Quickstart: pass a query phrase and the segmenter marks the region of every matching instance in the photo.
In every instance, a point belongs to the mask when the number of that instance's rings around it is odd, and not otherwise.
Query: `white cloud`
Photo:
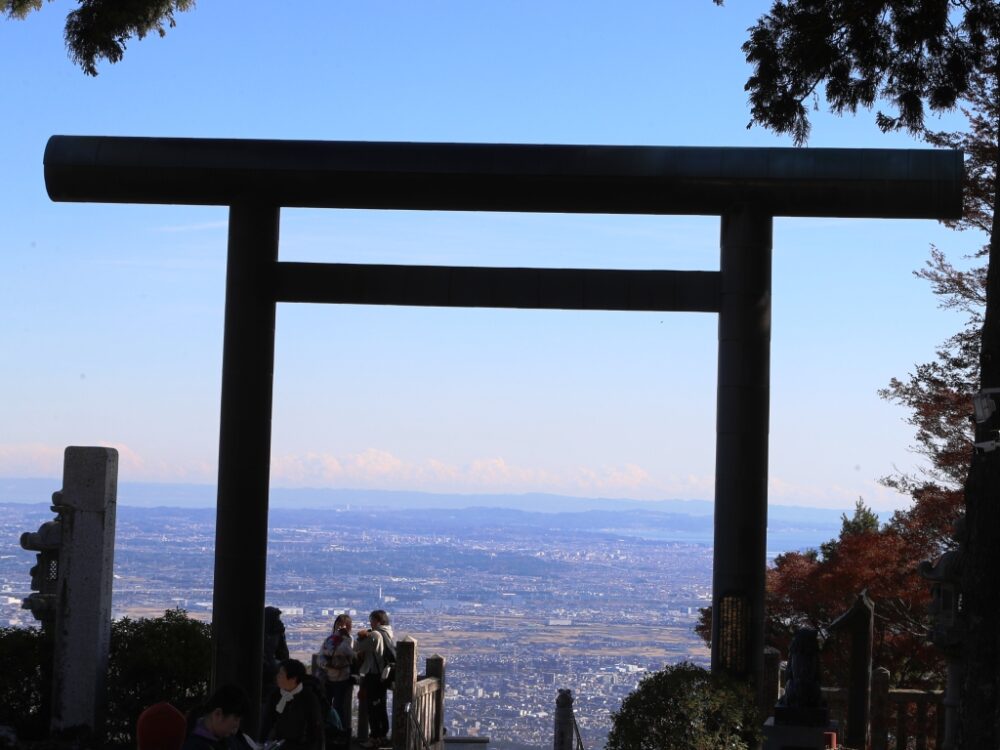
[[[281,486],[319,486],[365,488],[404,489],[439,492],[477,492],[502,493],[547,492],[580,495],[593,494],[650,497],[664,497],[663,490],[655,485],[648,471],[637,465],[586,467],[560,471],[542,467],[516,465],[499,456],[477,458],[463,464],[455,464],[435,457],[410,462],[381,449],[370,448],[359,453],[337,456],[322,453],[294,454],[272,457],[271,482]]]
[[[615,466],[580,466],[564,469],[512,464],[501,456],[480,457],[459,465],[440,458],[403,459],[383,449],[369,448],[360,452],[339,455],[321,452],[272,456],[271,481],[275,486],[410,490],[449,493],[513,493],[542,492],[580,496],[626,497],[636,499],[713,499],[715,478],[710,474],[657,474],[632,462]],[[816,507],[850,508],[859,495],[881,515],[908,505],[909,499],[870,480],[853,487],[809,484],[772,476],[769,481],[769,503]],[[214,483],[217,479],[217,466],[214,454],[210,460],[173,461],[145,455],[128,445],[110,441],[97,443],[119,450],[119,480],[125,482]],[[0,476],[61,477],[64,446],[35,443],[0,444]]]
[[[165,459],[150,460],[129,446],[118,441],[87,441],[92,445],[114,448],[119,452],[119,482],[213,483],[217,478],[217,469],[214,461],[171,462]],[[38,443],[0,444],[0,476],[23,477],[62,477],[64,446]]]
[[[370,448],[359,452],[341,455],[318,452],[272,456],[271,480],[276,486],[393,489],[453,493],[512,493],[543,492],[584,496],[632,497],[637,499],[690,498],[710,498],[713,478],[693,475],[674,477],[657,481],[649,471],[635,463],[613,466],[581,466],[561,470],[538,466],[515,465],[500,456],[482,457],[460,464],[437,458],[405,460],[385,450]],[[126,482],[213,483],[217,478],[217,466],[214,455],[211,461],[170,461],[146,455],[126,444],[108,441],[99,443],[119,450],[119,479]],[[42,444],[0,445],[0,476],[61,476],[63,447]]]

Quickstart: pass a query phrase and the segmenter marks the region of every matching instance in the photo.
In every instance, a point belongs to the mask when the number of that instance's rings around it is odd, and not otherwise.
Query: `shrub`
[[[744,750],[755,746],[761,737],[761,721],[749,686],[737,682],[725,675],[713,674],[691,663],[683,662],[646,676],[632,693],[625,698],[619,711],[612,715],[613,724],[605,750]]]
[[[167,700],[184,713],[202,701],[208,690],[211,661],[210,625],[188,618],[184,610],[174,609],[157,618],[121,619],[112,623],[107,681],[106,747],[134,748],[136,722],[140,713],[155,702]],[[52,652],[48,634],[40,628],[0,628],[0,725],[12,727],[20,740],[39,740],[48,734]]]
[[[48,715],[51,687],[51,641],[41,628],[26,628],[4,627],[0,629],[0,725],[12,727],[20,738],[34,740],[45,736],[48,731]]]
[[[111,644],[107,682],[108,698],[106,732],[107,744],[134,747],[134,735],[137,718],[145,708],[157,702],[167,700],[184,713],[203,700],[208,691],[211,663],[210,625],[188,618],[184,610],[174,609],[157,618],[122,619],[112,623]]]

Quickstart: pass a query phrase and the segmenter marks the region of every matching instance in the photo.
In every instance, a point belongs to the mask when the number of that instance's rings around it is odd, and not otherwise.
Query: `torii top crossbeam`
[[[858,149],[719,148],[280,141],[53,136],[45,152],[45,183],[53,201],[229,205],[230,209],[213,610],[213,683],[236,681],[259,697],[265,574],[275,309],[278,301],[580,309],[683,310],[719,313],[712,666],[756,679],[762,671],[766,544],[772,217],[785,216],[952,219],[962,215],[963,156],[957,151]],[[721,216],[720,271],[466,268],[283,263],[278,261],[279,208],[284,207],[646,214],[704,214]]]
[[[227,205],[246,199],[286,207],[646,214],[723,214],[738,202],[773,216],[913,218],[957,218],[961,211],[962,153],[930,150],[742,148],[354,142],[53,136],[45,152],[45,178],[50,197],[57,201]]]

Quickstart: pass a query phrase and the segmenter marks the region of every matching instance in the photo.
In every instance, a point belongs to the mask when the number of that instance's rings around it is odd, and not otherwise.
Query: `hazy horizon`
[[[598,497],[535,492],[515,493],[440,493],[417,490],[387,490],[355,488],[289,487],[271,486],[270,491],[270,507],[289,510],[300,509],[342,508],[346,505],[416,509],[500,508],[543,513],[566,513],[613,509],[630,510],[648,510],[661,513],[710,517],[714,511],[714,501],[695,498],[638,499],[623,497]],[[188,483],[121,482],[118,486],[118,504],[138,508],[166,507],[171,508],[215,508],[217,487],[213,484]],[[61,479],[41,477],[0,478],[0,503],[34,504],[51,502],[46,498],[61,487]],[[769,503],[771,517],[831,520],[853,511],[853,507],[819,508],[814,506],[783,503]]]

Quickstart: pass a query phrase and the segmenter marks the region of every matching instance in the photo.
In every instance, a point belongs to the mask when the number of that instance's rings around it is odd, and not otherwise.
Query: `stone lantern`
[[[959,542],[958,547],[943,554],[934,562],[924,561],[918,567],[918,573],[931,583],[932,600],[929,609],[932,619],[931,642],[945,654],[947,668],[946,685],[943,701],[945,712],[945,733],[942,750],[950,750],[956,746],[958,728],[961,686],[964,672],[964,663],[962,649],[964,638],[964,625],[962,616],[962,602],[961,579],[964,556],[964,545],[965,529],[964,518],[960,518],[956,524],[954,536]]]

